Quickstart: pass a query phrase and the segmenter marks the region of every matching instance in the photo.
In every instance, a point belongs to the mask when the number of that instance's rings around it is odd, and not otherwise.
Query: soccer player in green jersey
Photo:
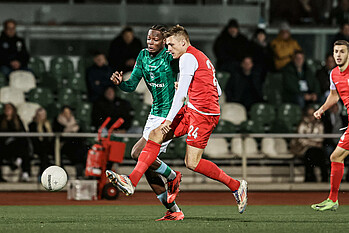
[[[140,52],[137,58],[136,63],[132,72],[130,79],[126,81],[122,81],[123,73],[117,71],[112,75],[111,80],[122,90],[126,92],[131,92],[135,90],[142,78],[144,78],[146,84],[153,97],[153,104],[143,132],[143,137],[133,146],[131,154],[132,158],[137,160],[148,139],[150,132],[158,127],[165,120],[168,113],[171,108],[173,98],[175,91],[175,83],[178,71],[178,63],[176,64],[172,56],[165,47],[165,36],[166,28],[161,25],[154,25],[149,29],[147,37],[147,47]],[[168,210],[164,217],[157,220],[183,220],[184,215],[175,202],[176,201],[168,202],[169,198],[173,201],[179,190],[179,183],[181,180],[181,173],[173,170],[166,164],[158,158],[145,174],[148,182],[158,198]],[[159,154],[165,152],[170,140],[162,144]],[[159,174],[163,176],[167,179],[168,193],[164,183]]]

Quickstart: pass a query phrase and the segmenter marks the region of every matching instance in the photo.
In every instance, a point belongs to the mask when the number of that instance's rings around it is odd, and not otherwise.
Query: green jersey
[[[175,90],[174,83],[176,79],[178,71],[178,62],[176,65],[171,54],[165,48],[154,57],[152,57],[147,49],[143,49],[139,54],[137,58],[136,63],[132,72],[131,76],[129,80],[123,82],[119,85],[120,89],[126,92],[131,92],[135,90],[138,84],[143,77],[148,88],[152,95],[153,101],[151,112],[152,115],[163,117],[166,117],[171,107]]]

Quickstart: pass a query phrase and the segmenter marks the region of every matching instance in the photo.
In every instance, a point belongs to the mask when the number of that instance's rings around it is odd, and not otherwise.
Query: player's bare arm
[[[111,81],[116,85],[120,85],[122,81],[123,77],[123,71],[119,72],[118,71],[114,72],[110,78]]]
[[[327,110],[332,106],[337,103],[340,97],[339,96],[337,90],[331,90],[330,93],[327,98],[324,104],[315,112],[314,111],[314,116],[316,119],[320,119],[323,113]]]

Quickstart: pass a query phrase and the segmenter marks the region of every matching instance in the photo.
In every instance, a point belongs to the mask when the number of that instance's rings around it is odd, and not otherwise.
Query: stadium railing
[[[60,146],[61,138],[69,137],[84,138],[97,138],[97,133],[0,133],[0,137],[29,137],[27,138],[36,137],[51,137],[55,138],[55,150],[54,156],[55,160],[55,164],[59,166],[61,165],[61,159]],[[341,134],[320,134],[316,135],[312,134],[264,134],[245,134],[228,133],[224,134],[212,134],[212,138],[224,138],[228,139],[237,138],[241,138],[243,142],[245,138],[251,138],[258,139],[267,138],[281,138],[285,139],[302,138],[306,138],[339,139],[341,136]],[[248,159],[246,154],[242,149],[241,158],[242,176],[245,180],[248,176],[247,170],[248,164]],[[139,134],[114,134],[112,135],[118,138],[139,138],[143,135]],[[291,160],[287,160],[290,164],[290,180],[292,183],[294,174],[293,175],[294,160],[290,159]]]

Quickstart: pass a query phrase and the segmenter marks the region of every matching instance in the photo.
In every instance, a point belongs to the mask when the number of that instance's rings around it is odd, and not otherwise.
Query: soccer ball
[[[42,173],[41,178],[41,183],[44,188],[49,191],[58,191],[62,189],[66,184],[68,179],[67,178],[67,174],[64,169],[58,166],[50,166]]]

